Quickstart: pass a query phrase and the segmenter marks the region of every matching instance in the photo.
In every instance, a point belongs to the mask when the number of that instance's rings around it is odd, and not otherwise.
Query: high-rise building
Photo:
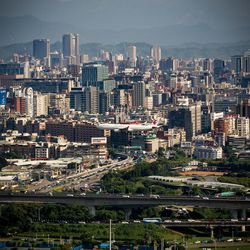
[[[245,99],[247,100],[242,100],[238,106],[237,107],[237,114],[238,114],[243,117],[247,117],[250,118],[250,99]]]
[[[85,86],[96,86],[98,82],[100,82],[106,79],[108,79],[108,67],[104,65],[100,64],[96,64],[90,63],[91,64],[87,64],[83,65],[82,72],[82,85]]]
[[[243,67],[243,59],[242,55],[235,55],[231,57],[232,66],[232,70],[236,73],[238,74],[242,71]]]
[[[179,64],[178,59],[177,59],[173,57],[170,57],[166,59],[161,59],[160,62],[160,70],[165,71],[165,72],[168,71],[176,71],[179,66]]]
[[[213,69],[213,60],[209,58],[205,58],[207,59],[204,59],[203,64],[203,70],[205,71],[209,71],[210,73]]]
[[[36,39],[34,40],[33,41],[33,56],[38,59],[43,63],[49,66],[50,66],[50,40],[48,39]]]
[[[136,46],[128,46],[127,50],[128,54],[128,59],[131,67],[135,67],[136,66],[137,58],[136,50]]]
[[[243,57],[243,72],[246,73],[250,73],[250,55],[247,55]]]
[[[105,114],[105,112],[107,112],[110,106],[110,93],[106,92],[100,92],[99,95],[99,113],[101,114]]]
[[[97,87],[93,86],[88,86],[90,87],[86,87],[84,91],[84,96],[85,110],[83,111],[87,111],[92,114],[96,114],[99,113],[99,89]]]
[[[145,107],[145,103],[146,89],[146,85],[144,81],[138,81],[140,82],[135,82],[133,86],[133,106],[136,107]]]
[[[193,104],[188,107],[179,107],[172,110],[170,110],[168,117],[168,124],[169,128],[176,128],[174,127],[180,128],[184,128],[186,132],[186,139],[187,141],[191,141],[193,137],[193,136],[197,135],[201,133],[201,105],[200,103],[196,103],[194,104]]]
[[[45,94],[35,93],[33,97],[33,105],[34,113],[34,117],[41,116],[43,115],[46,116],[48,115],[48,95]]]
[[[84,100],[85,102],[84,95],[84,88],[82,87],[78,87],[76,88],[72,88],[70,94],[70,109],[73,109],[77,111],[84,111],[85,109],[85,105]]]
[[[250,134],[249,127],[249,118],[243,117],[238,117],[236,120],[236,126],[238,133],[239,136],[241,136],[249,138]]]
[[[223,60],[219,59],[214,59],[214,74],[216,82],[218,82],[218,80],[223,71],[225,66],[225,62]]]
[[[158,46],[154,47],[152,47],[151,50],[151,57],[153,58],[154,62],[159,63],[159,62],[161,59],[161,48]]]
[[[212,106],[213,104],[212,111],[215,112],[233,113],[236,113],[237,103],[238,105],[238,100],[236,96],[226,96],[216,95],[218,96],[214,96]]]
[[[63,37],[63,55],[65,59],[68,59],[68,64],[79,64],[80,60],[79,45],[79,34],[76,34],[71,33],[67,34],[64,34]]]

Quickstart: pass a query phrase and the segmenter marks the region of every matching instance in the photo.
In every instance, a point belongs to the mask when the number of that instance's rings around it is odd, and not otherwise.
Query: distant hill
[[[178,46],[162,46],[162,57],[174,56],[178,58],[197,58],[202,57],[217,58],[215,57],[226,59],[233,55],[242,54],[250,48],[250,40],[233,43],[222,43],[224,44],[216,43],[205,44],[195,43],[191,43],[185,44]],[[134,44],[137,48],[137,54],[144,57],[149,56],[152,45],[147,43],[140,42],[134,43],[123,42],[115,45],[104,45],[100,43],[88,43],[80,45],[80,50],[81,54],[87,54],[93,57],[99,55],[101,50],[108,51],[114,54],[117,53],[121,53],[126,54],[126,50],[129,45]],[[4,46],[0,47],[0,58],[1,58],[7,61],[12,57],[13,53],[24,54],[32,54],[32,42],[25,43],[21,43]],[[60,50],[62,46],[61,42],[56,42],[51,45],[51,51]]]
[[[172,43],[176,48],[185,43],[189,44],[194,42],[200,44],[205,44],[214,42],[223,43],[234,43],[240,40],[250,40],[250,25],[243,27],[218,28],[213,28],[204,23],[198,23],[190,25],[177,24],[173,25],[165,24],[159,24],[159,27],[135,28],[130,28],[119,30],[93,28],[85,23],[76,23],[75,26],[65,23],[44,21],[29,15],[14,17],[6,17],[0,16],[0,27],[1,33],[0,42],[0,46],[22,43],[38,38],[50,38],[52,42],[61,41],[63,33],[76,32],[80,34],[80,42],[85,44],[97,41],[102,44],[118,44],[124,41],[128,41],[132,42],[143,41],[150,44],[154,44],[170,46]]]

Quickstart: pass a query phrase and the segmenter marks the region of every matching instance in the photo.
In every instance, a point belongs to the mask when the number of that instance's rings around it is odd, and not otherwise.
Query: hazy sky
[[[119,30],[129,28],[137,28],[160,27],[179,24],[182,25],[190,25],[200,23],[207,24],[212,27],[228,28],[242,26],[246,27],[250,25],[250,0],[0,0],[0,16],[13,16],[32,15],[42,20],[71,24],[75,26],[95,29],[106,28]]]

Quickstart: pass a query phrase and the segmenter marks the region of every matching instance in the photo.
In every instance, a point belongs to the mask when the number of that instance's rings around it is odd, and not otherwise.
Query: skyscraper
[[[145,103],[146,89],[146,85],[144,81],[139,81],[141,82],[135,82],[133,88],[133,106],[136,107],[145,107]]]
[[[158,46],[154,47],[152,47],[151,50],[151,57],[153,58],[154,62],[159,63],[159,62],[161,59],[161,48]]]
[[[108,79],[108,67],[104,65],[100,64],[95,64],[91,63],[89,64],[85,64],[82,69],[82,85],[85,86],[96,86],[98,82],[100,82],[106,79]]]
[[[47,64],[45,65],[49,65],[50,57],[50,40],[48,39],[37,39],[33,40],[33,56],[36,58],[41,60],[41,62]]]
[[[235,55],[231,57],[232,66],[232,70],[236,73],[237,73],[237,74],[241,72],[243,67],[243,57],[240,55]]]
[[[63,37],[63,55],[65,59],[68,59],[68,63],[71,64],[79,64],[80,59],[79,50],[79,34],[76,34],[70,33],[68,34],[64,34]]]
[[[127,48],[129,62],[131,67],[135,67],[136,65],[137,58],[136,51],[136,47],[134,46],[128,46],[128,50]]]

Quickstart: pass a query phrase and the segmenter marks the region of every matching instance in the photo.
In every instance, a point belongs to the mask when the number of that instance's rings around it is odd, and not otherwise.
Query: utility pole
[[[112,245],[112,238],[111,240],[112,236],[111,225],[111,220],[110,218],[110,222],[109,235],[109,250],[113,249],[112,248],[111,243]]]

